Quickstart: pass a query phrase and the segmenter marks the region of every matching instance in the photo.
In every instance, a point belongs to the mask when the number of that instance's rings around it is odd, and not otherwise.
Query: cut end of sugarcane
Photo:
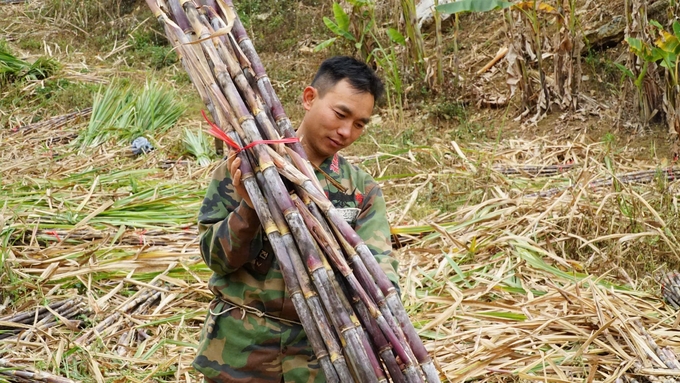
[[[152,12],[153,14],[157,19],[165,15],[164,13],[158,5],[156,1],[157,0],[146,0],[147,4]]]

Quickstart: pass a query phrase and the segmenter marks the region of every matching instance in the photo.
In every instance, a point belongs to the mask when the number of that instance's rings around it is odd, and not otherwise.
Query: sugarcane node
[[[265,232],[266,235],[268,235],[275,232],[279,232],[278,228],[275,224],[271,223],[273,224],[263,224],[263,228]]]

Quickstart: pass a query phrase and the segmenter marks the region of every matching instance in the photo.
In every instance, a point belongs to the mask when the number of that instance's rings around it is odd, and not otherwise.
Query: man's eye
[[[337,117],[341,119],[345,117],[343,114],[336,111],[335,113]]]

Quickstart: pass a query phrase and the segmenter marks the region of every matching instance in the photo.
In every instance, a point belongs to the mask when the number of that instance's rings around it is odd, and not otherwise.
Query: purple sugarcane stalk
[[[391,343],[395,352],[406,366],[405,374],[408,382],[423,382],[415,368],[413,361],[403,346],[403,342],[399,340],[384,318],[382,314],[373,301],[368,295],[354,275],[352,270],[341,255],[331,244],[329,232],[324,231],[318,222],[299,200],[294,199],[302,216],[313,235],[322,248],[334,262],[335,266],[343,275],[348,283],[351,290],[360,297],[361,301],[365,304],[370,314],[374,319],[385,336]]]
[[[296,136],[295,132],[289,119],[286,115],[283,107],[271,84],[264,67],[246,31],[237,15],[232,30],[232,34],[246,56],[250,62],[252,70],[254,71],[257,85],[264,100],[276,122],[280,132],[285,137],[291,138]],[[303,158],[307,158],[306,154],[301,144],[297,143],[287,144]],[[226,4],[233,9],[234,7],[231,0],[225,0]]]
[[[290,258],[291,266],[297,277],[297,284],[299,285],[312,313],[314,319],[330,354],[330,358],[340,378],[341,382],[349,382],[353,380],[342,353],[341,347],[339,343],[336,335],[333,331],[324,312],[318,296],[313,289],[309,276],[301,259],[293,238],[289,230],[284,217],[274,202],[274,197],[266,186],[263,174],[258,172],[257,177],[258,183],[264,192],[272,218],[278,227]]]

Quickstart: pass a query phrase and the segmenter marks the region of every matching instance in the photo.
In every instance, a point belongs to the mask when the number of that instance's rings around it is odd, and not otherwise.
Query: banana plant
[[[648,66],[653,63],[657,63],[662,67],[666,69],[666,85],[663,96],[665,113],[670,133],[675,134],[680,134],[680,86],[678,73],[680,49],[680,22],[674,21],[671,27],[672,31],[668,31],[659,23],[653,20],[649,22],[657,31],[659,36],[653,45],[636,38],[628,38],[626,39],[631,51],[643,61],[643,66],[639,76],[633,80],[635,84],[640,90],[647,71]],[[631,76],[632,72],[626,68],[621,68],[627,75]]]
[[[324,16],[323,21],[326,27],[336,35],[320,43],[314,49],[315,53],[327,48],[340,40],[353,45],[356,50],[360,52],[362,59],[367,62],[373,63],[385,72],[385,78],[388,84],[387,91],[388,103],[392,106],[400,107],[403,93],[401,77],[396,47],[406,45],[406,39],[397,29],[390,27],[384,30],[388,40],[382,43],[378,37],[374,28],[375,24],[375,18],[373,12],[373,2],[366,0],[348,0],[353,7],[351,17],[337,2],[333,2],[333,19]]]
[[[672,82],[678,85],[678,56],[680,53],[680,22],[676,21],[673,24],[673,33],[666,31],[661,24],[652,20],[650,24],[658,29],[659,37],[653,45],[636,38],[628,38],[626,39],[631,51],[645,62],[650,63],[659,61],[661,66],[669,70]]]
[[[655,42],[656,47],[654,49],[661,58],[661,66],[668,69],[673,85],[679,85],[678,80],[678,55],[680,55],[680,22],[676,21],[672,24],[673,34],[667,31],[656,21],[650,23],[658,28],[660,37]]]
[[[323,21],[326,26],[335,36],[323,41],[314,48],[315,53],[332,45],[339,39],[343,40],[353,45],[356,50],[360,52],[363,59],[367,59],[370,53],[366,39],[370,35],[375,23],[375,19],[372,12],[372,4],[364,0],[351,0],[349,1],[353,8],[353,13],[362,16],[362,22],[357,24],[362,26],[352,28],[351,18],[338,2],[333,2],[333,19],[327,17],[323,17]]]
[[[435,8],[441,13],[448,14],[455,14],[463,12],[484,12],[511,7],[513,3],[503,0],[461,0],[459,1],[452,2],[445,4],[439,5]]]

